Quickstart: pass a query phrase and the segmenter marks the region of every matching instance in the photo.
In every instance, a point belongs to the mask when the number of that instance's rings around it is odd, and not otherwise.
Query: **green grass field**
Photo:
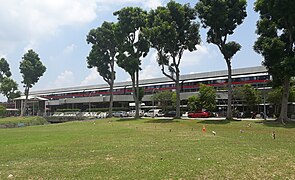
[[[249,121],[233,122],[215,122],[191,120],[155,120],[151,119],[135,120],[119,120],[113,119],[111,123],[107,120],[99,120],[58,124],[0,129],[0,179],[6,179],[11,173],[15,179],[295,179],[295,125],[289,125],[285,127],[273,124],[266,125],[261,123]],[[276,139],[272,138],[272,131],[276,131]],[[206,126],[206,133],[202,132],[202,126]],[[215,137],[211,132],[214,130],[217,133]]]

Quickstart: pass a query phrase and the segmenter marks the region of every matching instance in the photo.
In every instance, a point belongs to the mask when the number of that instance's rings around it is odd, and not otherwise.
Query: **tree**
[[[274,88],[268,93],[268,97],[267,100],[274,105],[275,109],[275,114],[279,114],[278,110],[281,106],[283,93],[283,87],[281,86]],[[294,102],[295,100],[295,89],[294,87],[290,89],[288,101],[290,102]]]
[[[20,63],[20,67],[19,68],[22,75],[23,79],[22,83],[24,84],[24,89],[25,87],[24,93],[26,97],[24,103],[21,108],[21,116],[25,115],[24,114],[24,112],[27,106],[27,102],[29,93],[29,89],[36,83],[37,83],[40,77],[44,75],[43,74],[46,70],[46,68],[42,63],[40,59],[38,54],[31,49],[26,52],[22,58],[23,59]]]
[[[135,107],[136,111],[135,118],[139,118],[139,72],[141,69],[141,58],[146,56],[149,51],[149,44],[142,30],[146,26],[146,22],[147,12],[142,10],[141,8],[135,7],[127,7],[113,13],[118,17],[118,22],[116,28],[116,37],[118,44],[118,48],[119,52],[117,56],[117,62],[118,66],[125,70],[129,74],[131,78],[132,84],[133,96],[135,103]]]
[[[246,107],[247,108],[247,112],[252,111],[253,111],[255,106],[261,102],[260,93],[253,87],[249,84],[245,84],[245,85],[237,87],[234,89],[233,94],[234,98],[237,99],[241,100]]]
[[[214,111],[216,108],[216,93],[215,89],[211,86],[206,85],[204,84],[200,84],[199,93],[200,104],[202,105],[202,109],[203,108],[210,111]]]
[[[5,76],[2,80],[0,87],[0,91],[6,98],[7,96],[7,101],[9,102],[13,99],[19,97],[20,97],[21,93],[22,92],[18,91],[18,85],[13,79],[6,77]]]
[[[288,120],[287,114],[288,108],[288,103],[291,79],[291,77],[295,76],[295,50],[294,46],[295,42],[295,0],[257,0],[255,3],[255,11],[260,14],[260,18],[257,24],[257,28],[256,32],[259,36],[254,46],[255,51],[260,54],[264,57],[263,65],[268,69],[269,74],[271,74],[275,83],[283,86],[283,92],[281,100],[281,107],[280,116],[277,120],[284,124],[284,121]]]
[[[4,77],[10,77],[11,75],[10,68],[8,62],[3,58],[1,58],[0,61],[0,82],[2,81]]]
[[[0,106],[0,117],[4,117],[6,114],[6,107],[5,107],[1,105]]]
[[[241,24],[246,16],[246,4],[247,4],[246,0],[200,0],[196,5],[197,12],[202,24],[204,28],[209,28],[207,35],[207,42],[215,44],[219,49],[223,56],[226,62],[228,71],[228,101],[227,114],[226,119],[232,119],[232,71],[231,62],[234,55],[241,49],[241,45],[234,41],[227,42],[228,36],[233,34],[237,26]]]
[[[167,110],[167,106],[172,102],[173,92],[166,90],[167,91],[162,91],[158,92],[155,94],[153,94],[152,99],[155,102],[160,102],[161,106],[162,107],[164,112]]]
[[[190,111],[192,111],[201,110],[202,108],[210,111],[214,111],[216,108],[216,94],[215,89],[211,86],[200,84],[200,87],[197,95],[196,96],[194,95],[188,98],[188,106]]]
[[[200,110],[202,107],[201,103],[200,105],[200,100],[199,96],[193,95],[194,96],[190,96],[188,99],[188,105],[187,103],[189,111],[193,112],[197,110]]]
[[[118,51],[117,42],[116,43],[115,32],[115,24],[113,23],[108,22],[104,22],[101,27],[99,27],[96,29],[92,29],[87,36],[87,42],[92,44],[92,48],[87,58],[88,68],[91,68],[96,67],[97,71],[108,84],[110,87],[110,98],[109,111],[108,116],[110,117],[112,116],[113,102],[113,88],[115,77],[115,71],[114,67],[115,63],[115,57]]]
[[[151,10],[148,17],[148,27],[147,32],[151,46],[156,49],[157,53],[157,61],[160,67],[162,72],[165,76],[169,78],[175,83],[176,93],[176,118],[180,118],[180,85],[179,80],[180,74],[180,70],[179,68],[182,57],[185,50],[193,51],[197,50],[196,45],[200,43],[199,26],[194,20],[196,19],[196,11],[187,4],[182,5],[171,0],[166,7],[159,7],[155,10]]]

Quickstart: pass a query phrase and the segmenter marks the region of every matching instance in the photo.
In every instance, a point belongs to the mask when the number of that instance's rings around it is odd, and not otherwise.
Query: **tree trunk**
[[[135,119],[138,119],[139,117],[139,106],[140,106],[139,102],[140,104],[139,99],[139,72],[137,69],[136,74],[136,79],[135,77],[136,81],[136,97],[135,106],[136,110],[135,115]]]
[[[140,111],[138,111],[138,106],[139,102],[138,104],[137,93],[136,94],[137,90],[136,85],[137,84],[136,80],[136,76],[135,73],[132,77],[131,75],[132,85],[133,97],[135,104],[135,119],[139,117],[139,112],[138,114],[136,113]]]
[[[287,117],[288,107],[288,103],[290,87],[290,79],[289,77],[285,77],[283,83],[283,94],[281,106],[281,110],[280,115],[278,119],[278,121],[280,121],[283,125],[285,121],[288,121],[288,115]]]
[[[231,120],[233,119],[232,114],[232,73],[231,64],[230,60],[226,60],[226,62],[228,70],[228,98],[227,113],[226,118],[227,120]]]
[[[21,112],[20,116],[23,117],[27,107],[27,104],[29,92],[29,88],[27,85],[25,88],[25,94],[26,98],[24,102],[24,103],[21,104]]]
[[[110,85],[110,98],[109,111],[108,116],[109,118],[112,117],[113,105],[113,89],[115,76],[114,69],[114,59],[112,59],[111,66],[111,81],[109,85]]]
[[[176,80],[175,84],[176,92],[176,114],[175,118],[178,119],[180,119],[181,115],[180,114],[180,86],[179,79],[180,73],[179,75],[179,71],[177,68],[176,73]]]

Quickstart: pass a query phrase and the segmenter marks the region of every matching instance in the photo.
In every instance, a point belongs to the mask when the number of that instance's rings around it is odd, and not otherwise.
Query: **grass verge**
[[[189,120],[157,120],[149,119],[122,121],[115,119],[72,122],[42,126],[8,129],[0,129],[0,179],[6,179],[11,173],[15,178],[24,179],[295,179],[295,145],[294,141],[295,133],[294,124],[287,128],[279,126],[269,126],[259,123],[242,121],[238,122],[233,121],[225,123],[209,123],[205,121]],[[276,134],[276,139],[271,138],[274,130]],[[201,131],[205,125],[206,132]],[[211,132],[216,131],[215,137]]]

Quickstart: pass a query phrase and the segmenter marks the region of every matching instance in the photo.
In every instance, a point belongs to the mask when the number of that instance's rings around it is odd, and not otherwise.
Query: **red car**
[[[210,113],[208,112],[203,111],[199,111],[197,112],[193,112],[188,114],[188,117],[191,118],[206,118],[210,117]]]

